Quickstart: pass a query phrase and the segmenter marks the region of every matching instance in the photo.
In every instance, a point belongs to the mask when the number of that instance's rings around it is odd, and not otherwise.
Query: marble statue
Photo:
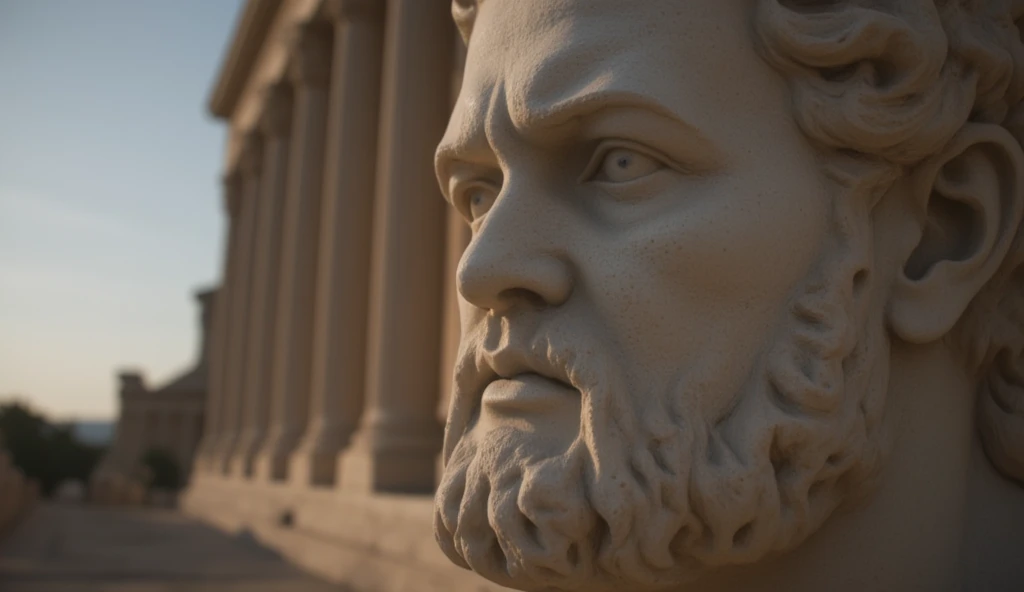
[[[499,584],[522,590],[598,591],[1024,590],[1024,107],[1024,43],[1020,40],[1024,2],[1005,0],[455,0],[452,11],[468,48],[464,83],[435,162],[443,194],[473,228],[457,274],[463,332],[444,444],[445,471],[436,496],[435,536],[449,559]]]

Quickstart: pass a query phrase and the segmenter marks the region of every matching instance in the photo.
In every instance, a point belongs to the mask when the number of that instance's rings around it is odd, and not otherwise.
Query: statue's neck
[[[893,438],[877,488],[860,507],[837,514],[799,548],[776,559],[724,573],[687,590],[703,592],[743,592],[784,590],[794,592],[894,590],[909,591],[958,591],[963,589],[965,559],[962,552],[968,516],[968,482],[972,477],[973,385],[944,346],[912,347],[896,343],[893,348],[886,421]]]
[[[1021,558],[1024,553],[1024,487],[1000,474],[988,460],[981,445],[980,438],[976,436],[972,450],[971,469],[967,497],[967,516],[963,559],[968,591],[988,591],[1019,590],[1024,588],[1024,562]]]

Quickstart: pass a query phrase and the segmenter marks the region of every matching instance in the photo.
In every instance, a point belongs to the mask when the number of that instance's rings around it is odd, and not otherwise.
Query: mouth
[[[487,385],[482,396],[482,405],[493,412],[501,414],[527,414],[548,413],[554,411],[559,407],[578,398],[578,391],[565,383],[536,373],[526,372],[507,378],[497,378]]]
[[[494,373],[482,392],[481,405],[490,412],[499,415],[520,415],[549,414],[567,406],[578,407],[580,393],[570,382],[566,370],[540,358],[512,349],[506,349],[489,356],[487,361]]]

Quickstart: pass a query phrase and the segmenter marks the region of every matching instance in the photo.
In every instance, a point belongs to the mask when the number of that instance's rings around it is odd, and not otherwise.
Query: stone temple
[[[446,205],[437,187],[432,158],[455,100],[464,52],[447,0],[360,1],[250,0],[244,5],[209,101],[209,110],[228,125],[222,189],[226,229],[221,284],[211,325],[209,353],[209,387],[202,438],[181,504],[185,511],[228,530],[247,529],[291,559],[331,579],[393,590],[426,590],[487,589],[485,581],[450,564],[437,548],[432,531],[432,495],[437,481],[447,399],[459,334],[453,270],[469,237],[469,226]]]

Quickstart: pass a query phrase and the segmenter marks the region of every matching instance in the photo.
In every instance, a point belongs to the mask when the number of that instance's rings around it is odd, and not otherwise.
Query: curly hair
[[[969,122],[1000,125],[1024,143],[1024,43],[1022,39],[1024,0],[758,0],[754,14],[756,41],[763,58],[789,81],[797,123],[810,141],[825,152],[854,158],[863,173],[890,181],[940,151]],[[974,299],[947,339],[963,356],[967,369],[976,376],[978,387],[978,422],[985,449],[993,463],[1005,474],[1024,483],[1024,229],[1018,228],[1010,251],[995,275]],[[478,7],[485,0],[453,0],[452,14],[464,39],[468,42]]]
[[[1006,127],[1020,143],[1024,138],[1024,45],[1021,38],[1022,0],[763,0],[758,3],[755,24],[762,56],[789,79],[797,122],[810,140],[823,149],[847,153],[899,171],[907,170],[942,149],[969,121]],[[947,339],[963,354],[968,370],[976,374],[978,389],[978,419],[981,437],[991,461],[1008,476],[1024,482],[1024,230],[1018,228],[1010,251],[993,278],[974,299]]]

